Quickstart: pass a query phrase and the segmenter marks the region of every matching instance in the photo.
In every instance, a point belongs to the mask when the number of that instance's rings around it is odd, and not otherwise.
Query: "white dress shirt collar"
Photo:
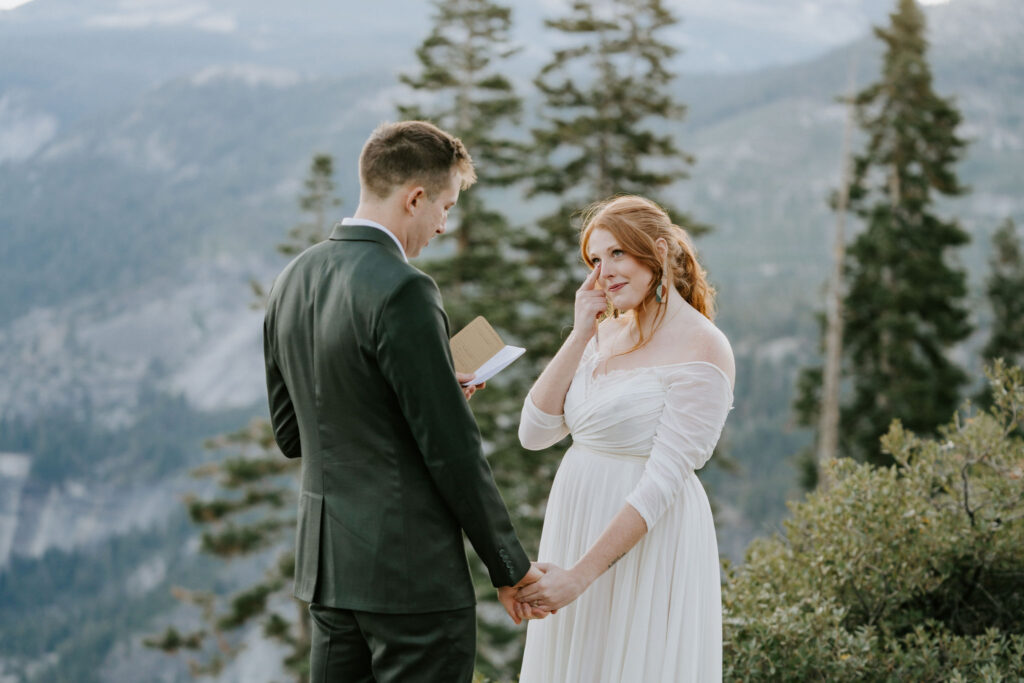
[[[382,231],[388,235],[397,245],[404,260],[408,263],[408,257],[407,257],[403,246],[395,234],[381,224],[371,220],[363,218],[359,218],[347,217],[342,220],[342,225],[348,226],[357,225],[372,227]]]

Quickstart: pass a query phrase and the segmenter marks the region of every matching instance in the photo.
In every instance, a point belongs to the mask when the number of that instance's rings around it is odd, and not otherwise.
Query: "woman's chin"
[[[637,307],[639,302],[632,298],[615,295],[608,296],[608,298],[614,308],[622,312],[632,311]]]

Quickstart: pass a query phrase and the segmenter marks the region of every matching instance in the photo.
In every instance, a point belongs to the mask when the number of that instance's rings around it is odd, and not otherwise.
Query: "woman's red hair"
[[[662,279],[675,288],[688,303],[710,320],[715,316],[715,289],[708,283],[706,270],[700,265],[691,239],[684,229],[672,223],[667,213],[654,202],[639,196],[627,195],[604,200],[589,207],[584,214],[580,243],[582,256],[590,268],[595,267],[589,256],[589,240],[594,230],[603,229],[611,233],[623,250],[652,271],[654,276],[638,312],[640,316],[651,307],[657,288]],[[660,237],[668,244],[668,252],[664,262],[655,244]],[[655,313],[655,326],[664,315],[664,306],[658,306]],[[641,331],[641,339],[636,348],[645,344]]]

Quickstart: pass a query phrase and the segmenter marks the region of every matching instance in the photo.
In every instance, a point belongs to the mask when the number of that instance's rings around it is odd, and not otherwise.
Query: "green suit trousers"
[[[341,609],[310,603],[311,629],[310,683],[471,683],[474,671],[476,642],[475,607],[437,612],[413,614],[387,614]]]

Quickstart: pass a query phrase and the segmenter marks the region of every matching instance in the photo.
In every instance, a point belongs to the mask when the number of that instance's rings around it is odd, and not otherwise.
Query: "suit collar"
[[[407,258],[398,244],[391,236],[380,229],[369,225],[344,225],[339,223],[334,226],[329,239],[333,241],[366,241],[375,242],[382,245],[407,262]]]

